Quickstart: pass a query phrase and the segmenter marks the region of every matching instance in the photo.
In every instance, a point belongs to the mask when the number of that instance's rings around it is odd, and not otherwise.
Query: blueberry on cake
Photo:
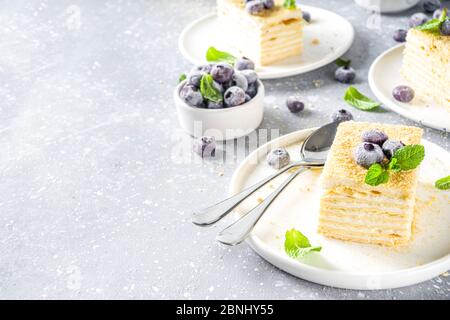
[[[433,101],[438,105],[450,108],[450,18],[447,17],[446,10],[444,10],[440,18],[434,19],[430,21],[409,30],[407,35],[401,72],[405,79],[415,92],[415,96],[426,102]]]
[[[417,127],[348,121],[339,125],[335,139],[331,148],[320,180],[320,184],[323,191],[320,202],[319,225],[319,233],[325,236],[348,241],[389,246],[407,244],[411,238],[412,226],[414,216],[415,196],[418,180],[418,167],[424,156],[424,148],[420,143],[423,130]]]
[[[241,55],[249,58],[260,65],[269,65],[287,58],[300,55],[303,50],[302,36],[303,24],[302,11],[295,5],[295,1],[291,1],[290,6],[286,5],[286,1],[272,0],[217,0],[218,14],[223,35],[230,46]]]

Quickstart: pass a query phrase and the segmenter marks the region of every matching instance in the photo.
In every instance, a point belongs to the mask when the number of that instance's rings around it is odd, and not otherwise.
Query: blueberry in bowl
[[[262,121],[264,110],[264,87],[255,71],[251,68],[253,63],[245,57],[234,62],[228,61],[223,61],[196,66],[185,76],[175,89],[174,96],[179,122],[184,131],[195,137],[214,136],[216,141],[234,139],[248,134],[257,128]],[[238,65],[235,64],[240,61]]]

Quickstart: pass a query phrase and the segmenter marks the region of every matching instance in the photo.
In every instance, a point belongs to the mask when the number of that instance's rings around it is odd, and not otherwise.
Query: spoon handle
[[[282,192],[285,187],[301,173],[309,169],[308,167],[303,167],[298,170],[290,175],[288,179],[287,179],[273,192],[262,202],[250,211],[248,212],[239,219],[230,225],[220,232],[216,238],[221,243],[232,246],[241,243],[248,235],[270,205],[278,195]]]

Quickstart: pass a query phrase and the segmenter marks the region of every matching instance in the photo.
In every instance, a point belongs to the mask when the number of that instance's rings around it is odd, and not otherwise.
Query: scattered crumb
[[[313,83],[316,88],[318,88],[322,86],[323,85],[323,81],[321,80],[313,80]]]
[[[312,45],[316,45],[320,44],[320,41],[316,38],[314,38],[311,42]]]
[[[262,203],[264,200],[265,199],[259,198],[257,199],[258,203]]]
[[[221,171],[216,174],[219,176],[223,176],[224,174],[225,173]]]

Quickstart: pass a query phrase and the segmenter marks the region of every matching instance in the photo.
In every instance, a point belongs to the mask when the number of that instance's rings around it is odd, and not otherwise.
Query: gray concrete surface
[[[171,94],[180,74],[191,67],[177,50],[177,39],[182,29],[191,21],[214,10],[214,0],[180,1],[65,1],[1,1],[0,21],[0,298],[73,299],[136,298],[261,299],[450,299],[450,278],[442,276],[415,286],[393,290],[371,291],[352,291],[326,287],[295,278],[270,265],[245,245],[233,248],[223,247],[213,241],[218,228],[200,229],[190,223],[189,215],[192,210],[218,201],[226,195],[230,178],[241,158],[223,163],[219,158],[203,162],[179,163],[174,147],[184,135],[180,133]],[[310,73],[279,80],[265,81],[267,93],[266,114],[261,128],[279,128],[282,134],[322,124],[329,119],[331,112],[343,106],[342,96],[346,87],[331,79],[335,66],[330,65]],[[408,16],[417,8],[400,15],[381,16],[379,29],[368,28],[377,17],[355,6],[352,1],[308,1],[303,3],[331,9],[349,19],[357,31],[354,45],[346,56],[352,59],[358,75],[356,83],[361,90],[370,94],[367,82],[368,67],[377,55],[394,44],[391,35],[396,28],[405,26]],[[364,112],[353,109],[353,114],[360,120],[407,124],[414,124],[390,111]],[[291,93],[300,93],[308,103],[308,111],[298,116],[291,115],[284,107],[285,98]],[[426,128],[426,138],[449,150],[448,135]]]

